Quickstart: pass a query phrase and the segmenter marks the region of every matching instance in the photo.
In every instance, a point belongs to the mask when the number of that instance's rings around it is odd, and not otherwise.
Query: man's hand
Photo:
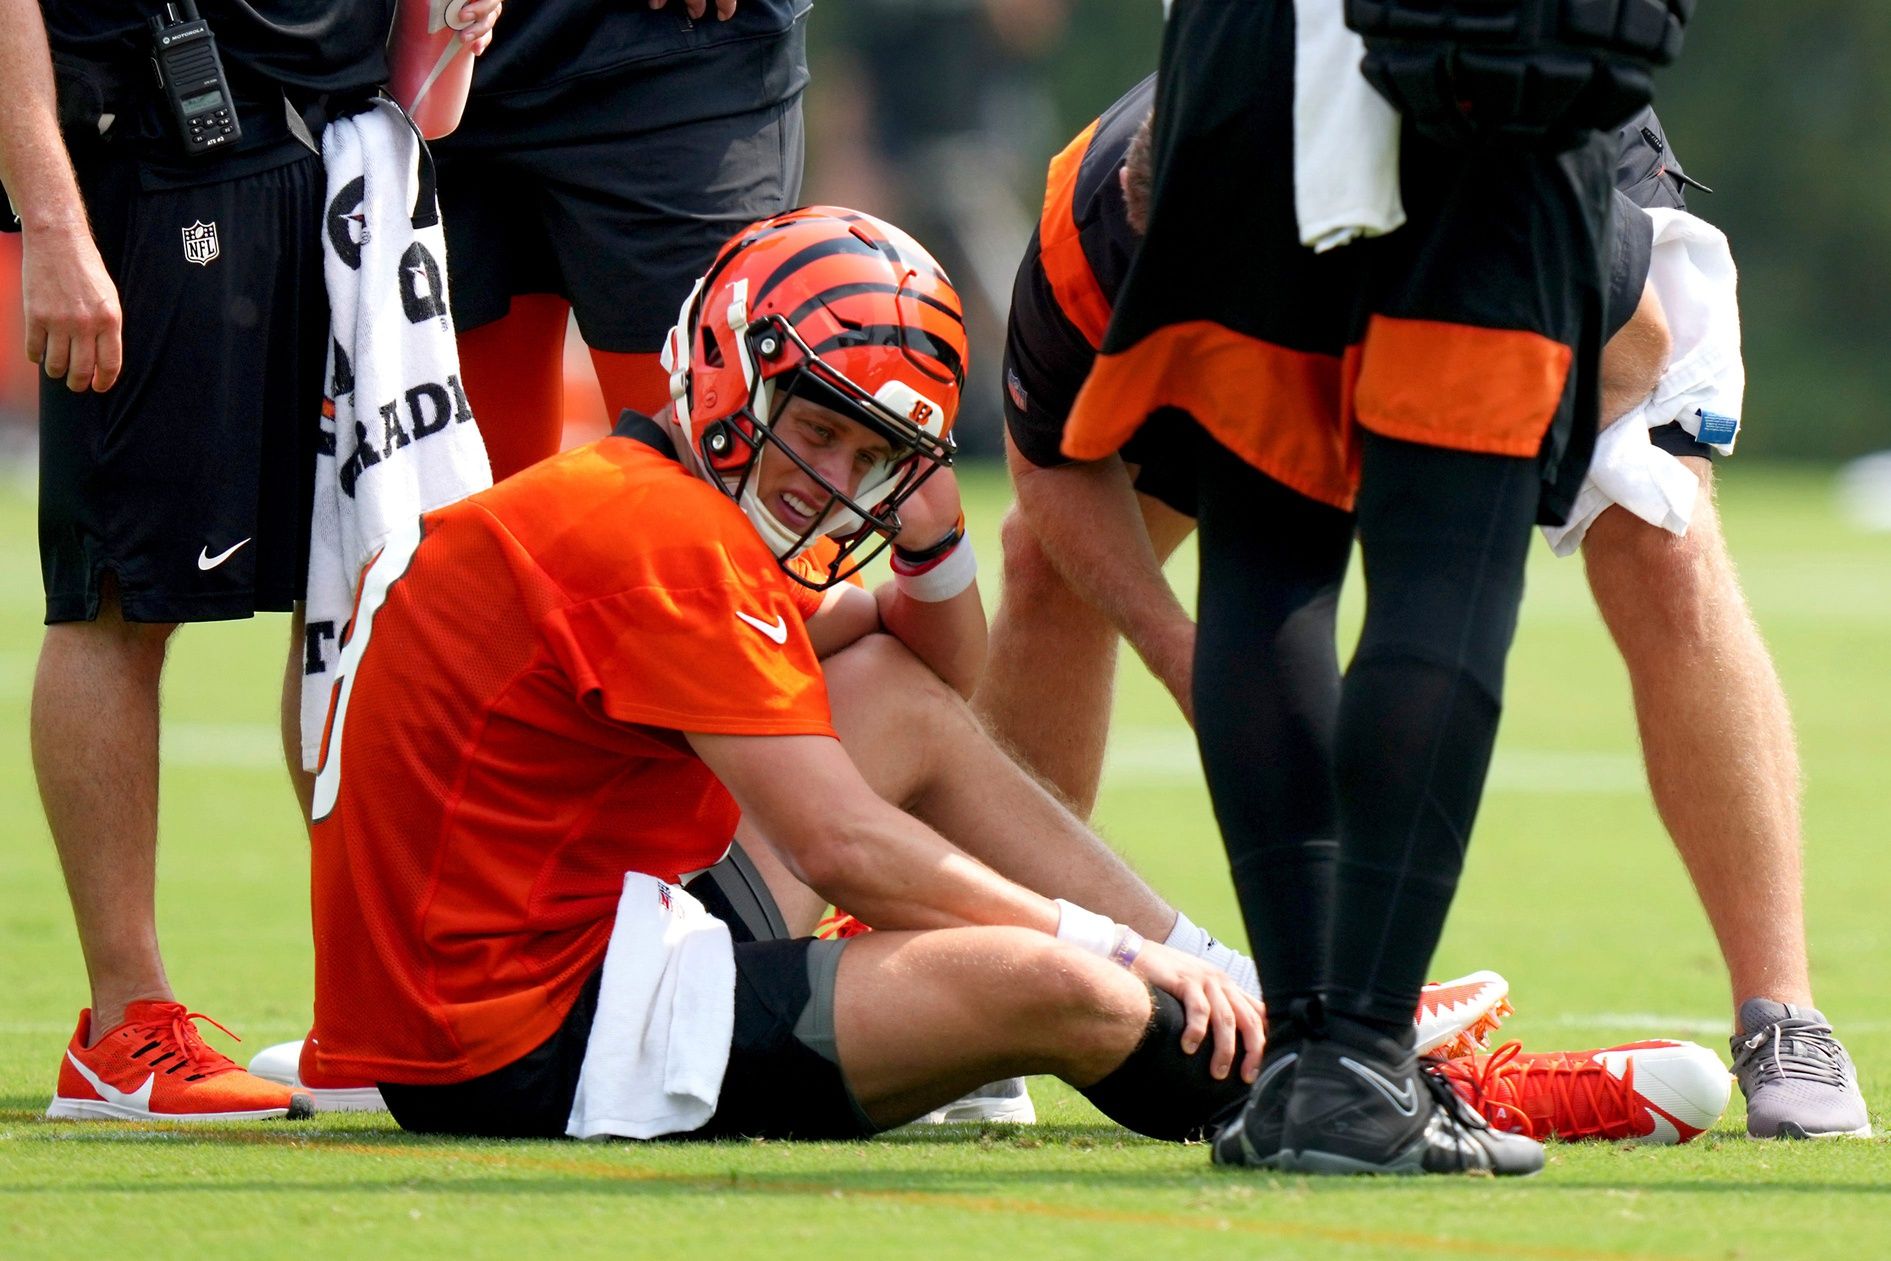
[[[1233,1064],[1238,1033],[1244,1054],[1240,1067],[1242,1081],[1251,1083],[1256,1079],[1264,1046],[1263,1006],[1244,992],[1229,974],[1197,957],[1154,942],[1146,942],[1132,970],[1142,979],[1176,998],[1183,1006],[1187,1020],[1182,1039],[1183,1052],[1193,1055],[1211,1033],[1214,1041],[1209,1070],[1217,1081],[1226,1078]]]
[[[708,8],[707,0],[682,0],[691,20],[702,19]],[[727,20],[736,12],[737,0],[715,0],[717,21]],[[649,9],[661,9],[671,0],[648,0]]]
[[[54,225],[24,227],[22,280],[26,356],[52,378],[63,378],[72,392],[106,391],[117,381],[122,365],[122,316],[117,290],[82,219]]]
[[[470,47],[470,51],[476,56],[483,54],[491,44],[494,28],[503,11],[503,0],[472,0],[461,8],[461,17],[470,21],[469,25],[460,30],[459,39]]]
[[[948,467],[941,467],[931,474],[899,508],[902,529],[893,541],[896,546],[911,552],[923,552],[942,540],[953,530],[963,515],[961,497],[954,472]]]

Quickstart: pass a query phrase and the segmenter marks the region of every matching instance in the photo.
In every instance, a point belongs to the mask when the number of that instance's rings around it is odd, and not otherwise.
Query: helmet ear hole
[[[720,368],[724,366],[725,362],[719,343],[711,327],[706,324],[701,328],[701,337],[703,345],[703,356],[706,363],[711,367]]]

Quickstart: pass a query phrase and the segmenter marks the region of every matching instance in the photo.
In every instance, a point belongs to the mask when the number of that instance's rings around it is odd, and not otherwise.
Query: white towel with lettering
[[[303,765],[315,768],[339,655],[338,641],[350,613],[359,572],[397,525],[491,485],[490,467],[461,382],[447,287],[445,242],[431,180],[423,177],[420,138],[392,102],[381,100],[364,112],[330,122],[322,137],[328,195],[324,229],[324,273],[332,316],[322,446],[317,457],[306,610],[307,646],[301,703]]]
[[[733,1038],[735,968],[730,930],[681,887],[634,871],[627,874],[605,959],[597,1005],[566,1130],[569,1136],[587,1139],[613,1137],[646,1139],[698,1129],[714,1116]]]
[[[1365,50],[1362,38],[1344,25],[1341,0],[1295,0],[1294,131],[1294,199],[1301,243],[1320,254],[1359,238],[1387,234],[1406,222],[1399,181],[1400,117],[1359,71]]]
[[[1737,293],[1737,274],[1725,234],[1687,211],[1656,207],[1647,212],[1655,223],[1649,280],[1662,305],[1672,341],[1669,364],[1648,398],[1598,435],[1597,450],[1566,525],[1544,528],[1544,536],[1559,557],[1575,553],[1595,519],[1611,505],[1620,505],[1644,521],[1680,536],[1687,532],[1698,497],[1699,481],[1678,459],[1650,442],[1648,432],[1673,422],[1723,455],[1732,454],[1739,426],[1745,383]]]

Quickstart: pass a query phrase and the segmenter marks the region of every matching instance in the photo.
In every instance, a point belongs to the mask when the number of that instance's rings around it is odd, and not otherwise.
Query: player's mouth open
[[[815,522],[824,505],[818,505],[792,491],[781,491],[775,497],[774,511],[784,524],[795,530],[802,530]]]

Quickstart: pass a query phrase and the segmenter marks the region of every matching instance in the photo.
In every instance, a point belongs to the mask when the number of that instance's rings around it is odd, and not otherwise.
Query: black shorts
[[[470,330],[505,316],[514,295],[550,293],[569,299],[587,345],[608,352],[646,353],[658,350],[689,290],[728,238],[748,223],[793,207],[799,200],[803,169],[802,98],[797,94],[786,101],[741,113],[626,134],[622,118],[584,116],[582,109],[560,120],[567,137],[549,145],[447,139],[434,145],[456,327]]]
[[[801,939],[737,942],[734,1033],[717,1111],[706,1126],[673,1139],[757,1138],[853,1139],[876,1131],[854,1100],[832,1056],[833,977],[844,943]],[[502,1138],[563,1138],[598,1002],[601,969],[587,983],[559,1029],[534,1051],[495,1072],[459,1084],[422,1086],[381,1083],[383,1098],[401,1127],[414,1132]]]
[[[190,164],[101,147],[74,160],[96,240],[123,307],[124,371],[110,391],[73,394],[60,381],[42,383],[39,534],[48,623],[96,618],[103,572],[114,573],[125,618],[145,622],[207,621],[288,609],[303,598],[328,327],[320,238],[325,190],[321,160],[290,137],[271,146]]]
[[[1155,192],[1146,236],[1124,283],[1096,363],[1065,431],[1065,450],[1083,459],[1115,451],[1156,408],[1177,406],[1254,467],[1300,494],[1346,510],[1354,501],[1359,426],[1401,441],[1538,461],[1546,515],[1558,520],[1575,496],[1592,449],[1605,298],[1613,145],[1600,137],[1566,154],[1448,151],[1426,143],[1407,127],[1401,147],[1400,189],[1409,221],[1396,232],[1317,255],[1300,244],[1294,198],[1294,17],[1289,0],[1177,0],[1166,25],[1155,109]]]

